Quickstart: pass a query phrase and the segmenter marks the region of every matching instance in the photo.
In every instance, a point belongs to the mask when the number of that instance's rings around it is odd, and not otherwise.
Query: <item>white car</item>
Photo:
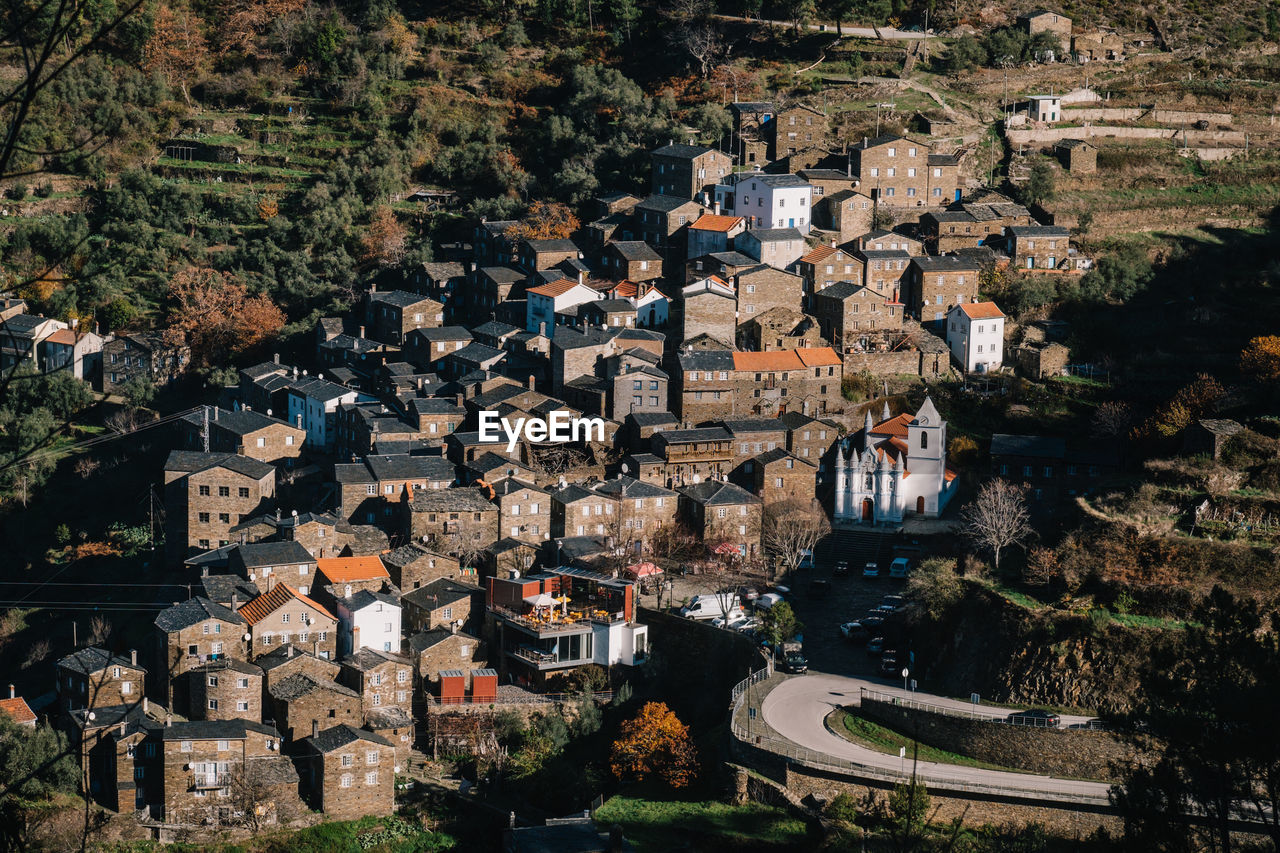
[[[777,593],[763,593],[753,603],[755,611],[766,611],[778,603],[784,600],[782,596]]]
[[[863,570],[862,575],[865,578],[876,578],[880,577],[880,571],[877,562],[867,562]]]
[[[892,578],[904,578],[908,575],[909,561],[903,557],[897,557],[891,563],[889,569],[889,576]]]
[[[750,621],[745,615],[736,615],[730,617],[727,622],[723,617],[717,617],[711,620],[712,626],[732,630],[741,630],[743,625]]]

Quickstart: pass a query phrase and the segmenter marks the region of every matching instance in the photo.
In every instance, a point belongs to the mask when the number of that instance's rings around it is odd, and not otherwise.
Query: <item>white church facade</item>
[[[918,411],[891,417],[886,403],[880,424],[874,423],[869,410],[862,432],[841,442],[836,460],[836,481],[834,515],[836,522],[872,524],[900,524],[910,514],[937,518],[955,492],[955,473],[946,467],[947,426],[928,397]]]

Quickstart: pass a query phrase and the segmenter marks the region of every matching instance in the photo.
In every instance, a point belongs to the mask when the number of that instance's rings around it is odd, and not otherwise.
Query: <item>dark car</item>
[[[907,602],[904,596],[898,595],[885,595],[882,599],[881,607],[888,605],[892,607],[892,609],[897,610],[904,608]]]
[[[847,561],[841,560],[835,563],[833,570],[833,577],[845,577],[849,575],[849,566]]]
[[[858,620],[865,630],[873,631],[881,627],[886,621],[883,614],[875,613],[871,613]]]
[[[869,640],[866,645],[866,651],[869,656],[874,656],[881,653],[883,650],[885,641],[884,637],[878,636]]]
[[[1061,717],[1057,713],[1044,709],[1029,709],[1024,711],[1017,711],[1008,716],[1007,721],[1012,724],[1037,727],[1058,728],[1061,723]]]
[[[900,677],[901,667],[898,657],[898,651],[891,649],[885,649],[882,655],[880,665],[880,673],[885,676],[894,677]]]
[[[785,653],[782,665],[784,671],[794,674],[798,674],[807,672],[807,659],[799,652],[792,652]]]
[[[827,596],[831,591],[831,581],[819,579],[811,582],[808,590],[811,597],[817,598]]]

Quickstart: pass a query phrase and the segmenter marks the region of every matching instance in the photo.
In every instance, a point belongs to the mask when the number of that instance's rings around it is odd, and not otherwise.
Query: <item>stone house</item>
[[[681,302],[677,308],[677,313],[680,319],[681,339],[686,342],[701,335],[707,335],[723,342],[728,348],[735,340],[738,317],[737,296],[732,286],[714,275],[689,285],[683,289]]]
[[[640,282],[661,278],[663,273],[662,256],[647,243],[642,241],[612,241],[606,245],[604,252],[605,263],[613,277],[618,281],[626,280]]]
[[[893,231],[881,230],[875,230],[859,235],[848,243],[851,249],[866,251],[903,251],[912,256],[917,256],[925,254],[923,241]]]
[[[413,364],[422,369],[439,372],[444,370],[448,356],[463,349],[472,342],[472,334],[463,326],[447,326],[438,328],[425,328],[414,330],[407,334],[404,350],[405,357]]]
[[[169,387],[183,376],[191,360],[190,348],[186,346],[173,346],[166,343],[162,332],[150,331],[122,335],[106,341],[102,346],[102,370],[101,389],[104,394],[120,394],[131,379],[139,378],[159,388]]]
[[[861,283],[896,302],[900,301],[904,286],[910,274],[911,255],[902,250],[860,250],[856,250],[856,256],[863,261],[864,277]]]
[[[793,409],[814,415],[844,408],[840,393],[843,371],[841,360],[830,347],[768,352],[703,352],[681,353],[678,357],[681,368],[680,415],[685,423],[701,423],[747,416],[775,417]]]
[[[761,263],[780,270],[788,268],[806,252],[807,246],[802,231],[793,227],[784,227],[772,228],[758,227],[741,234],[735,242],[737,250],[755,259]]]
[[[789,412],[780,418],[788,428],[787,449],[792,455],[817,466],[817,483],[822,486],[827,480],[826,475],[830,467],[827,463],[834,454],[833,449],[840,436],[840,431],[836,424],[810,417],[798,412]]]
[[[913,258],[905,292],[906,309],[924,322],[941,322],[954,306],[975,301],[977,297],[980,268],[976,262],[956,255],[926,256]]]
[[[403,291],[372,291],[367,295],[366,314],[366,323],[371,327],[374,339],[386,344],[404,346],[409,333],[418,328],[436,328],[444,326],[444,305],[436,300],[420,294]]]
[[[223,720],[242,719],[260,723],[263,719],[264,673],[260,667],[240,660],[228,658],[197,665],[186,672],[189,720]]]
[[[678,512],[678,494],[670,489],[621,474],[614,478],[593,483],[588,489],[592,494],[602,496],[613,502],[615,522],[603,531],[613,537],[618,545],[630,544],[638,553],[657,531],[675,524]],[[565,535],[584,535],[586,524],[579,524],[583,532],[572,532],[578,529],[566,527]],[[607,505],[605,518],[609,519],[609,509]]]
[[[321,730],[317,727],[302,743],[303,753],[307,758],[307,784],[314,806],[331,819],[349,820],[370,816],[386,816],[395,812],[394,785],[395,746],[379,735],[343,723]]]
[[[55,689],[58,707],[66,710],[87,709],[133,704],[142,701],[147,670],[138,665],[136,650],[131,650],[128,657],[114,655],[100,647],[87,647],[57,660]]]
[[[841,248],[828,245],[819,245],[797,260],[796,271],[803,280],[804,304],[807,310],[813,306],[813,295],[840,282],[863,282],[865,277],[864,261]]]
[[[291,643],[284,646],[275,647],[271,652],[257,657],[253,663],[264,672],[264,688],[268,692],[278,684],[293,675],[305,675],[318,682],[330,682],[336,680],[340,668],[335,661],[317,657],[318,648],[316,643],[310,643],[304,648]]]
[[[929,143],[890,134],[871,139],[866,138],[849,148],[850,168],[858,183],[859,191],[868,193],[876,204],[899,207],[943,206],[960,198],[958,160],[954,157],[934,153]]]
[[[784,308],[795,311],[802,307],[804,290],[802,277],[771,266],[763,265],[738,273],[734,280],[738,306],[738,321],[740,325],[774,308]]]
[[[741,343],[746,349],[754,351],[768,351],[820,347],[826,344],[816,320],[808,315],[787,307],[778,306],[769,309],[745,322],[741,327],[740,336]]]
[[[701,428],[665,431],[656,435],[653,441],[654,454],[663,460],[667,486],[672,488],[702,480],[727,476],[734,463],[733,437],[722,425]]]
[[[760,497],[765,507],[786,500],[808,501],[815,498],[817,486],[817,465],[796,457],[780,447],[762,453],[750,462],[753,492]]]
[[[490,485],[492,499],[499,509],[498,526],[501,535],[536,544],[540,544],[550,537],[551,523],[550,499],[545,491],[530,483],[513,478],[506,478]]]
[[[326,558],[317,562],[317,597],[327,605],[336,599],[348,597],[359,591],[379,592],[384,590],[390,579],[389,574],[377,555],[356,557]]]
[[[717,212],[703,215],[689,226],[687,249],[687,257],[696,258],[718,252],[727,252],[733,248],[735,239],[745,231],[747,223],[743,217],[722,215]]]
[[[731,173],[733,162],[730,156],[714,149],[699,146],[671,143],[651,152],[652,178],[652,190],[655,194],[690,199],[695,199]]]
[[[826,140],[829,124],[827,115],[823,112],[801,104],[793,106],[779,111],[769,125],[772,131],[769,158],[773,160],[796,153],[803,149],[816,146],[821,147]]]
[[[444,490],[416,492],[410,504],[409,533],[411,538],[434,548],[457,554],[464,549],[479,549],[499,538],[499,508],[488,500],[485,490],[475,487],[458,487]]]
[[[276,803],[296,799],[297,776],[290,761],[280,758],[281,738],[275,727],[249,720],[168,722],[156,732],[162,746],[163,787],[161,797],[163,821],[170,823],[199,825],[209,822],[229,821],[235,808],[230,796],[237,778],[249,777],[261,788],[259,807],[274,813]]]
[[[642,240],[657,249],[664,259],[671,262],[682,261],[686,258],[684,232],[688,225],[706,212],[706,208],[699,203],[675,196],[658,194],[650,196],[636,205],[633,211],[634,228]]]
[[[446,489],[456,481],[455,464],[443,457],[406,454],[370,455],[357,462],[334,465],[334,477],[339,489],[339,515],[350,522],[374,524],[388,530],[397,530],[403,522],[403,506],[419,491]]]
[[[328,659],[336,655],[337,625],[335,617],[325,608],[313,600],[299,593],[286,583],[279,583],[267,592],[241,606],[239,613],[246,621],[251,639],[250,659],[269,652],[275,647],[294,642],[305,647],[308,643],[317,644],[318,656]]]
[[[1070,43],[1072,27],[1072,19],[1059,13],[1041,8],[1017,16],[1016,21],[1017,25],[1030,36],[1034,36],[1042,32],[1048,32],[1058,36],[1064,46]]]
[[[232,538],[231,527],[273,509],[275,501],[276,469],[264,462],[236,454],[174,450],[165,462],[166,545],[170,562],[176,562],[196,551],[205,551],[230,544]]]
[[[1073,138],[1058,140],[1055,146],[1055,154],[1067,171],[1073,174],[1090,174],[1097,171],[1097,148],[1085,139]]]
[[[518,253],[518,266],[528,274],[559,268],[564,269],[563,263],[581,260],[582,254],[575,241],[568,239],[525,239],[520,242]]]
[[[362,711],[366,718],[370,715],[394,709],[400,710],[406,719],[410,718],[412,711],[414,683],[412,660],[398,652],[379,651],[363,647],[342,660],[339,682],[360,695]]]
[[[517,239],[507,234],[520,223],[514,220],[488,221],[482,220],[475,229],[473,243],[476,267],[499,264],[512,264],[516,259]]]
[[[425,693],[430,691],[433,685],[438,685],[441,672],[455,670],[469,671],[474,667],[481,666],[485,661],[484,645],[478,638],[464,632],[443,628],[436,628],[415,634],[409,638],[409,651],[414,664],[421,690]]]
[[[405,593],[418,589],[438,579],[447,578],[456,578],[462,576],[457,558],[432,551],[415,542],[411,542],[381,556],[381,559],[393,584]]]
[[[1070,49],[1078,63],[1100,61],[1120,62],[1126,59],[1125,38],[1117,33],[1105,30],[1098,30],[1074,35],[1070,38]]]
[[[858,348],[869,335],[876,337],[886,331],[901,330],[905,306],[885,294],[851,281],[843,281],[816,293],[812,300],[813,310],[822,336],[843,352]]]
[[[578,322],[584,325],[612,327],[634,327],[636,322],[636,310],[634,305],[626,299],[598,299],[576,307]]]
[[[1013,265],[1017,268],[1030,270],[1041,269],[1059,269],[1068,258],[1070,233],[1067,228],[1060,226],[1017,226],[1007,228],[1008,246]]]
[[[1239,422],[1229,419],[1207,419],[1201,418],[1191,423],[1183,432],[1183,452],[1194,455],[1199,454],[1208,456],[1215,460],[1220,459],[1223,450],[1232,437],[1241,432],[1245,428]]]
[[[743,165],[763,163],[772,158],[769,152],[772,139],[772,124],[774,113],[774,105],[764,102],[735,102],[728,106],[733,119],[732,150],[738,154]]]
[[[361,725],[363,721],[362,701],[358,693],[345,685],[329,680],[319,680],[304,673],[294,673],[275,682],[267,689],[273,717],[288,742],[296,744],[314,726]]]
[[[405,594],[402,598],[404,633],[410,634],[437,629],[453,630],[467,626],[472,622],[473,608],[483,591],[478,587],[441,577]]]
[[[190,707],[180,679],[185,673],[204,664],[229,659],[245,660],[248,656],[248,649],[243,637],[247,623],[237,611],[237,604],[233,593],[231,608],[199,595],[160,611],[155,620],[157,635],[157,660],[165,662],[156,671],[154,688],[166,706],[182,711]]]
[[[307,595],[315,584],[316,562],[309,551],[299,542],[291,540],[244,544],[233,546],[228,554],[228,569],[256,584],[260,591],[269,591],[277,583],[289,583],[302,594]]]
[[[210,450],[214,452],[244,455],[266,463],[292,465],[302,453],[306,432],[299,427],[274,417],[247,409],[229,411],[213,406],[186,416],[177,422],[181,445],[187,450],[198,451],[203,449],[203,433],[207,426]]]
[[[817,199],[814,204],[813,214],[816,227],[836,232],[839,240],[843,242],[869,230],[873,224],[875,212],[875,202],[870,195],[851,189],[847,189],[834,192]]]
[[[742,557],[754,557],[760,550],[762,515],[762,502],[759,498],[738,486],[723,481],[709,480],[680,489],[682,513],[709,550],[723,544],[734,546]]]

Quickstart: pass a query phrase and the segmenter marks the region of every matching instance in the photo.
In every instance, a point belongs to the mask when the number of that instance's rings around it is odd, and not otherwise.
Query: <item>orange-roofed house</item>
[[[873,525],[902,523],[909,516],[937,517],[955,492],[955,473],[947,467],[946,449],[947,435],[946,425],[929,397],[918,411],[892,416],[886,402],[879,423],[874,422],[870,409],[866,414],[863,430],[839,443],[836,461],[835,520],[839,522]]]
[[[43,371],[68,370],[78,379],[86,381],[95,379],[101,368],[101,352],[105,341],[103,337],[82,327],[60,329],[44,339],[41,345],[42,351],[40,361]]]
[[[344,557],[321,559],[317,561],[317,588],[333,587],[334,598],[348,597],[356,591],[363,589],[373,592],[381,590],[384,584],[390,583],[390,576],[379,556],[365,556],[361,557]]]
[[[572,307],[594,301],[600,298],[599,292],[575,278],[567,278],[531,288],[527,292],[527,314],[526,331],[537,332],[543,323],[548,331],[554,327],[556,312]]]
[[[1000,370],[1003,364],[1004,314],[993,301],[963,303],[953,306],[948,313],[946,321],[946,337],[953,358],[965,372],[985,373]]]
[[[733,247],[735,238],[746,230],[746,221],[743,217],[708,213],[701,216],[689,226],[688,239],[688,257],[694,258],[709,254],[728,251]]]
[[[712,421],[753,417],[776,417],[793,411],[815,417],[844,409],[841,389],[843,366],[839,357],[829,346],[761,352],[717,351],[679,353],[680,419],[688,424],[701,424]]]
[[[337,620],[329,609],[285,583],[279,583],[268,592],[252,599],[239,608],[238,614],[247,622],[251,642],[250,657],[255,658],[269,653],[280,647],[291,643],[310,650],[318,657],[327,660],[336,658],[337,640]],[[371,559],[381,565],[377,557]]]
[[[10,684],[8,698],[0,700],[0,715],[7,715],[15,724],[35,728],[37,717],[23,698],[16,696],[14,687]]]

